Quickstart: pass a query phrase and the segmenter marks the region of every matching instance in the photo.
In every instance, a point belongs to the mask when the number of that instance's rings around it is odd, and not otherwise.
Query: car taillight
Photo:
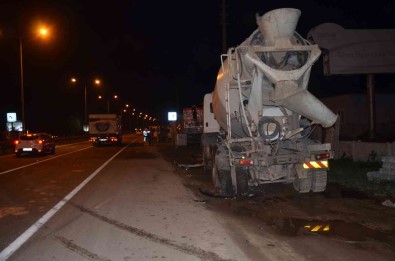
[[[42,144],[43,142],[43,140],[38,140],[38,144]]]
[[[15,140],[14,143],[16,145],[20,143],[20,141],[19,140]]]

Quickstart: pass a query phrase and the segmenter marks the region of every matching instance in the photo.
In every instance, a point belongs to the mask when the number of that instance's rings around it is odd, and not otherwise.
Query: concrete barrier
[[[338,149],[335,158],[338,159],[344,157],[351,157],[355,161],[380,161],[383,157],[388,156],[395,156],[395,142],[388,142],[384,143],[374,142],[349,141],[340,141]]]
[[[373,181],[395,181],[395,156],[384,156],[386,157],[382,157],[382,167],[378,171],[368,172],[367,175],[368,180]]]

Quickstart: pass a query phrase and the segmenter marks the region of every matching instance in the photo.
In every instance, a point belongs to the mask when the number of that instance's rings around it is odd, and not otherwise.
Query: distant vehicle
[[[183,108],[183,113],[182,117],[184,128],[184,132],[189,133],[202,133],[203,131],[203,107],[192,106],[192,107],[187,108]]]
[[[116,114],[89,114],[89,128],[90,140],[94,146],[122,144],[122,134],[121,117]]]
[[[29,134],[21,135],[18,139],[14,141],[14,151],[17,157],[19,157],[23,154],[31,155],[46,154],[54,154],[56,149],[56,145],[52,135],[45,133],[31,133]]]
[[[198,107],[194,105],[194,106],[186,108],[183,108],[183,112],[182,116],[183,126],[181,133],[187,135],[187,144],[197,144],[201,142],[201,136],[203,132],[204,129],[203,124],[203,107]]]

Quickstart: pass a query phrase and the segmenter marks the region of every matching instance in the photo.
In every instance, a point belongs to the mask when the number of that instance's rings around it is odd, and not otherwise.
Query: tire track
[[[204,250],[200,248],[190,245],[182,243],[178,243],[143,230],[133,227],[110,218],[105,216],[101,215],[95,211],[70,202],[68,203],[72,205],[77,208],[81,211],[99,219],[118,228],[138,236],[159,244],[165,245],[171,248],[182,252],[191,255],[193,255],[203,260],[218,261],[235,261],[231,259],[224,259],[220,257],[220,256],[213,252]]]
[[[98,261],[110,261],[112,260],[104,257],[101,257],[91,252],[86,249],[79,246],[74,243],[73,242],[73,241],[63,237],[55,235],[54,237],[66,246],[67,248],[76,253],[91,260]]]

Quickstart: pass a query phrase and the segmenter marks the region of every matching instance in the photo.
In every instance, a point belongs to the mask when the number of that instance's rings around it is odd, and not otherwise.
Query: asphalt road
[[[142,136],[132,135],[125,137],[123,146],[93,147],[87,141],[58,147],[55,155],[17,158],[13,155],[0,157],[0,260],[199,260],[390,260],[394,257],[393,246],[379,244],[371,240],[358,241],[360,234],[353,240],[338,236],[339,232],[347,230],[342,222],[333,223],[334,211],[352,217],[374,209],[371,205],[353,207],[344,200],[341,204],[345,210],[340,210],[339,205],[330,206],[339,200],[331,198],[327,202],[319,196],[306,196],[295,200],[288,198],[273,198],[262,203],[253,200],[215,199],[198,193],[191,184],[190,171],[182,172],[176,165],[162,158],[160,146],[143,145]],[[322,231],[328,223],[332,231],[337,229],[338,234],[330,237],[317,233],[305,233],[303,221],[309,223],[312,229],[319,224]],[[372,239],[375,235],[359,226],[353,233],[359,229],[362,235]],[[313,219],[300,219],[303,208]],[[275,227],[284,227],[288,234],[278,233]],[[265,224],[258,217],[263,217],[264,213],[270,217]],[[393,212],[389,211],[385,217],[390,218]],[[290,236],[289,231],[297,232]],[[199,170],[193,170],[199,175]]]
[[[232,233],[212,211],[205,209],[190,191],[183,186],[179,177],[173,173],[174,167],[166,161],[162,159],[154,147],[143,144],[140,136],[125,137],[124,146],[93,147],[87,142],[58,147],[55,155],[17,158],[13,155],[0,157],[0,234],[1,258],[12,260],[147,260],[155,259],[166,260],[246,260],[250,259],[232,237]]]

